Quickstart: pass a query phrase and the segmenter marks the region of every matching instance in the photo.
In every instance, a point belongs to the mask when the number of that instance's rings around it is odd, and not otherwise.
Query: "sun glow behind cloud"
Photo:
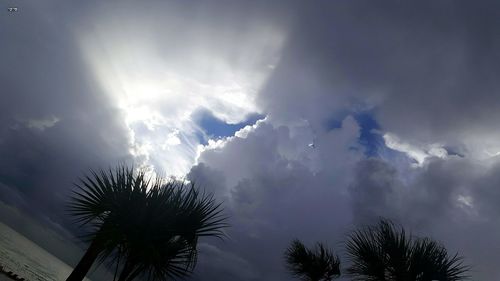
[[[268,66],[278,63],[281,48],[285,39],[285,34],[271,26],[257,26],[244,34],[248,44],[235,47],[228,45],[214,46],[213,40],[219,39],[222,43],[229,41],[224,32],[216,33],[212,30],[196,27],[195,31],[171,31],[159,37],[150,37],[142,31],[159,28],[147,21],[131,21],[129,27],[127,22],[118,25],[116,19],[111,16],[96,19],[95,28],[80,30],[78,39],[84,58],[99,84],[123,115],[124,122],[129,132],[130,151],[138,163],[147,167],[153,167],[158,171],[179,176],[184,175],[195,161],[200,148],[196,133],[201,130],[191,118],[198,110],[209,110],[214,116],[227,123],[243,122],[250,113],[261,113],[255,103],[255,97],[274,69]],[[176,47],[165,43],[179,40]],[[198,38],[212,38],[204,42]],[[233,60],[235,52],[239,60]],[[144,26],[137,26],[137,22],[141,22]],[[190,33],[187,39],[184,33]]]

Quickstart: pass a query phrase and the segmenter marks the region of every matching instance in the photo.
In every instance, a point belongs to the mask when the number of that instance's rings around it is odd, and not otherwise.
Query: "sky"
[[[291,240],[298,237],[308,245],[323,240],[342,255],[346,234],[360,226],[373,223],[380,217],[390,218],[418,235],[431,237],[443,243],[452,253],[459,252],[472,267],[473,280],[500,280],[500,240],[500,52],[500,4],[494,1],[358,1],[248,0],[46,1],[3,1],[0,5],[0,83],[0,219],[67,262],[74,265],[81,254],[76,247],[51,241],[48,233],[56,233],[62,240],[74,241],[75,229],[63,208],[76,179],[91,168],[105,168],[125,163],[195,182],[222,200],[231,225],[225,241],[205,239],[199,243],[200,257],[192,280],[289,280],[283,261],[283,252]],[[19,8],[15,13],[6,11],[12,4]]]

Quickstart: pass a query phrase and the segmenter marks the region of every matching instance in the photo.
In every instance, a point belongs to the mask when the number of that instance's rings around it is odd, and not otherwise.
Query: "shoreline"
[[[2,266],[0,266],[0,276],[4,276],[8,278],[8,280],[21,281],[27,281],[27,280],[19,276],[13,272],[12,271],[8,271]],[[7,280],[6,278],[5,280]],[[0,280],[1,281],[1,278]]]

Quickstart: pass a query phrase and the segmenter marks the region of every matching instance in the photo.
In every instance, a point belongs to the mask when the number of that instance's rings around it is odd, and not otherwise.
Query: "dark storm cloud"
[[[45,221],[60,224],[64,218],[62,210],[69,191],[78,176],[91,167],[106,167],[118,161],[126,161],[129,157],[126,133],[119,112],[114,108],[88,72],[78,53],[71,31],[69,19],[78,16],[74,11],[63,12],[70,7],[63,5],[58,6],[50,2],[46,3],[22,2],[19,7],[19,12],[14,15],[1,15],[0,46],[2,60],[0,71],[1,89],[0,118],[0,181],[2,185],[1,199]],[[62,13],[54,13],[57,9]]]
[[[491,1],[476,2],[464,1],[420,1],[416,2],[380,1],[326,1],[309,5],[303,9],[300,20],[291,34],[280,65],[261,96],[261,103],[273,113],[288,118],[300,113],[310,119],[325,117],[316,115],[332,113],[350,104],[365,107],[374,107],[379,121],[383,128],[409,138],[415,138],[424,141],[439,141],[460,142],[454,138],[480,133],[488,133],[500,120],[498,110],[500,99],[498,76],[500,71],[500,57],[497,51],[500,46],[500,37],[496,35],[496,28],[500,23],[498,3]]]
[[[415,172],[414,179],[406,183],[401,180],[401,175],[388,163],[380,160],[372,159],[361,161],[356,169],[357,173],[354,181],[350,187],[350,194],[354,219],[360,224],[367,224],[380,216],[393,219],[410,229],[417,235],[430,236],[442,242],[453,251],[457,251],[466,257],[466,262],[472,265],[472,276],[478,280],[495,280],[499,278],[500,274],[495,268],[495,263],[500,257],[497,240],[500,223],[497,216],[500,212],[498,190],[500,183],[498,176],[499,168],[498,163],[490,167],[486,167],[459,157],[454,157],[448,160],[434,159],[422,168]]]
[[[269,117],[267,121],[277,127],[275,132],[269,131],[259,138],[262,128],[244,140],[233,140],[224,147],[202,153],[199,166],[193,168],[191,176],[201,175],[212,184],[226,191],[225,198],[234,203],[228,207],[237,223],[229,230],[241,239],[237,245],[232,241],[219,247],[224,251],[235,253],[259,271],[261,280],[284,280],[285,276],[280,255],[291,232],[310,241],[325,239],[332,243],[342,240],[346,231],[357,225],[371,223],[380,216],[390,217],[420,235],[428,235],[441,241],[453,251],[460,251],[474,268],[472,275],[480,280],[496,280],[499,274],[491,262],[499,259],[495,250],[489,252],[486,245],[497,244],[498,222],[493,215],[500,212],[494,203],[498,201],[495,168],[490,167],[496,160],[477,160],[477,154],[495,145],[495,126],[500,120],[500,101],[496,76],[500,69],[497,51],[499,42],[495,32],[499,17],[495,2],[474,3],[462,1],[420,2],[326,1],[302,7],[276,69],[257,100]],[[409,159],[367,159],[358,163],[346,162],[342,156],[354,151],[348,144],[342,151],[334,149],[333,139],[325,140],[325,123],[342,115],[347,111],[362,112],[368,110],[374,111],[381,133],[392,132],[413,143],[424,144],[439,143],[460,148],[466,155],[448,157],[444,159],[428,158],[423,166],[413,165]],[[317,151],[321,158],[302,155],[301,162],[307,168],[288,172],[279,168],[290,163],[277,161],[300,136],[290,133],[288,138],[279,138],[272,142],[275,134],[284,130],[280,125],[291,128],[304,121],[311,132],[309,140],[323,141],[324,146]],[[297,209],[321,219],[292,220],[298,215],[287,208],[287,202],[307,198],[306,194],[313,197],[293,206]],[[323,194],[317,190],[318,186],[330,187],[330,204],[322,204]],[[250,233],[267,233],[265,242]],[[323,164],[316,172],[311,172],[312,162]],[[283,220],[291,229],[275,229]],[[252,280],[256,277],[238,277],[242,280]],[[320,228],[325,236],[315,236]],[[333,225],[324,227],[324,221]],[[296,184],[302,188],[293,189]]]
[[[389,218],[404,226],[413,233],[420,236],[429,236],[443,243],[452,253],[457,252],[466,257],[466,262],[472,266],[472,276],[478,280],[496,280],[499,276],[494,264],[500,257],[496,241],[500,229],[498,197],[498,164],[484,165],[456,156],[446,159],[432,158],[422,167],[412,167],[410,162],[406,162],[407,167],[395,167],[390,163],[380,159],[366,159],[351,164],[342,160],[349,151],[342,152],[346,147],[332,141],[324,144],[325,148],[317,153],[325,153],[335,147],[340,147],[321,162],[340,161],[344,167],[325,165],[319,174],[312,172],[310,168],[279,155],[280,147],[286,146],[287,140],[271,141],[272,145],[260,153],[261,146],[254,146],[261,141],[276,138],[273,132],[259,127],[254,134],[250,133],[247,139],[230,141],[225,148],[202,155],[201,163],[193,168],[189,177],[202,185],[211,188],[224,203],[226,211],[230,216],[231,227],[228,231],[229,239],[224,242],[208,241],[210,247],[201,251],[197,274],[202,281],[203,276],[232,276],[238,280],[288,280],[283,264],[282,253],[291,239],[298,237],[309,243],[317,241],[326,241],[340,253],[344,250],[342,244],[348,232],[358,226],[374,223],[379,217]],[[251,161],[254,165],[234,163],[238,160],[256,156],[259,161]],[[235,173],[241,179],[234,185],[228,185]],[[214,260],[210,258],[212,252],[220,253],[221,258]],[[222,261],[225,255],[233,258]],[[243,274],[249,270],[253,275]],[[339,140],[338,135],[331,140]]]
[[[253,56],[238,58],[239,52],[230,53],[223,50],[235,50],[234,42],[239,42],[241,48],[245,48],[244,41],[249,40],[242,31],[245,27],[261,18],[263,22],[274,18],[269,16],[267,8],[274,6],[270,11],[276,11],[276,5],[236,4],[232,1],[201,2],[194,6],[174,1],[167,2],[159,1],[141,5],[134,1],[115,3],[88,2],[84,4],[49,1],[43,3],[36,1],[24,1],[19,3],[17,14],[8,14],[2,7],[0,17],[0,49],[1,53],[0,74],[1,93],[0,114],[0,199],[35,218],[49,229],[55,230],[66,239],[74,240],[66,230],[72,228],[64,211],[64,205],[74,182],[88,169],[113,166],[117,163],[131,161],[129,132],[125,126],[123,114],[98,80],[89,63],[82,54],[80,31],[88,29],[107,30],[105,26],[92,26],[93,21],[113,13],[115,22],[134,27],[134,21],[144,21],[152,28],[148,31],[161,35],[167,26],[176,39],[174,43],[168,33],[153,47],[169,46],[169,65],[178,65],[182,71],[180,60],[186,59],[199,48],[206,48],[240,60],[251,60]],[[62,246],[49,242],[44,242],[46,237],[35,227],[26,227],[30,220],[6,220],[12,226],[67,262],[73,263],[78,259]],[[204,47],[197,43],[203,35],[207,38]],[[100,40],[85,42],[100,47]],[[104,34],[113,40],[116,34]],[[260,61],[252,64],[263,64],[268,62]],[[126,38],[127,43],[135,38]],[[201,21],[195,24],[192,19]]]
[[[67,263],[74,265],[81,256],[81,251],[73,242],[78,241],[69,230],[73,230],[64,208],[74,181],[90,168],[107,167],[121,161],[130,161],[127,135],[120,112],[115,108],[89,72],[78,51],[71,24],[81,15],[66,4],[50,2],[23,1],[15,15],[0,15],[0,49],[2,60],[0,67],[1,100],[0,107],[0,199],[20,211],[12,210],[2,204],[1,220]]]

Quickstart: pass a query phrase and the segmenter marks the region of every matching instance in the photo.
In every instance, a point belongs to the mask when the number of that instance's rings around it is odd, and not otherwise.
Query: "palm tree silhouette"
[[[88,226],[88,231],[84,237],[91,245],[66,281],[83,280],[89,269],[97,260],[101,263],[111,257],[109,264],[115,266],[115,280],[121,268],[118,281],[131,280],[139,276],[145,276],[150,280],[162,280],[174,276],[187,276],[192,270],[196,262],[196,248],[199,237],[208,236],[223,237],[222,229],[227,226],[220,204],[216,204],[213,196],[197,191],[194,185],[189,186],[177,181],[167,181],[161,178],[154,179],[147,177],[144,171],[136,171],[132,168],[121,166],[115,170],[92,172],[81,179],[72,197],[69,206],[70,213],[81,226]]]
[[[404,228],[395,226],[390,220],[381,219],[376,226],[367,227],[353,232],[349,237],[346,247],[348,258],[351,264],[347,270],[353,280],[384,281],[430,281],[435,280],[446,281],[467,280],[466,273],[470,267],[463,265],[463,258],[457,255],[449,256],[446,249],[439,243],[428,238],[419,238],[406,234]]]
[[[132,280],[138,276],[143,276],[150,280],[165,280],[176,277],[184,277],[190,273],[196,262],[196,245],[200,237],[209,236],[223,237],[221,228],[225,226],[225,217],[221,216],[220,204],[216,204],[211,195],[201,194],[194,187],[186,188],[181,184],[177,185],[173,181],[165,187],[159,188],[153,188],[149,191],[147,199],[148,203],[146,207],[141,209],[139,213],[128,219],[127,228],[124,232],[124,236],[128,239],[124,245],[119,251],[118,258],[123,258],[122,267],[123,268],[118,281]]]
[[[291,242],[291,244],[287,249],[285,253],[285,258],[288,270],[296,277],[305,280],[310,281],[331,280],[336,277],[340,276],[340,259],[330,250],[321,243],[317,243],[314,249],[307,249],[302,242],[296,239]]]

